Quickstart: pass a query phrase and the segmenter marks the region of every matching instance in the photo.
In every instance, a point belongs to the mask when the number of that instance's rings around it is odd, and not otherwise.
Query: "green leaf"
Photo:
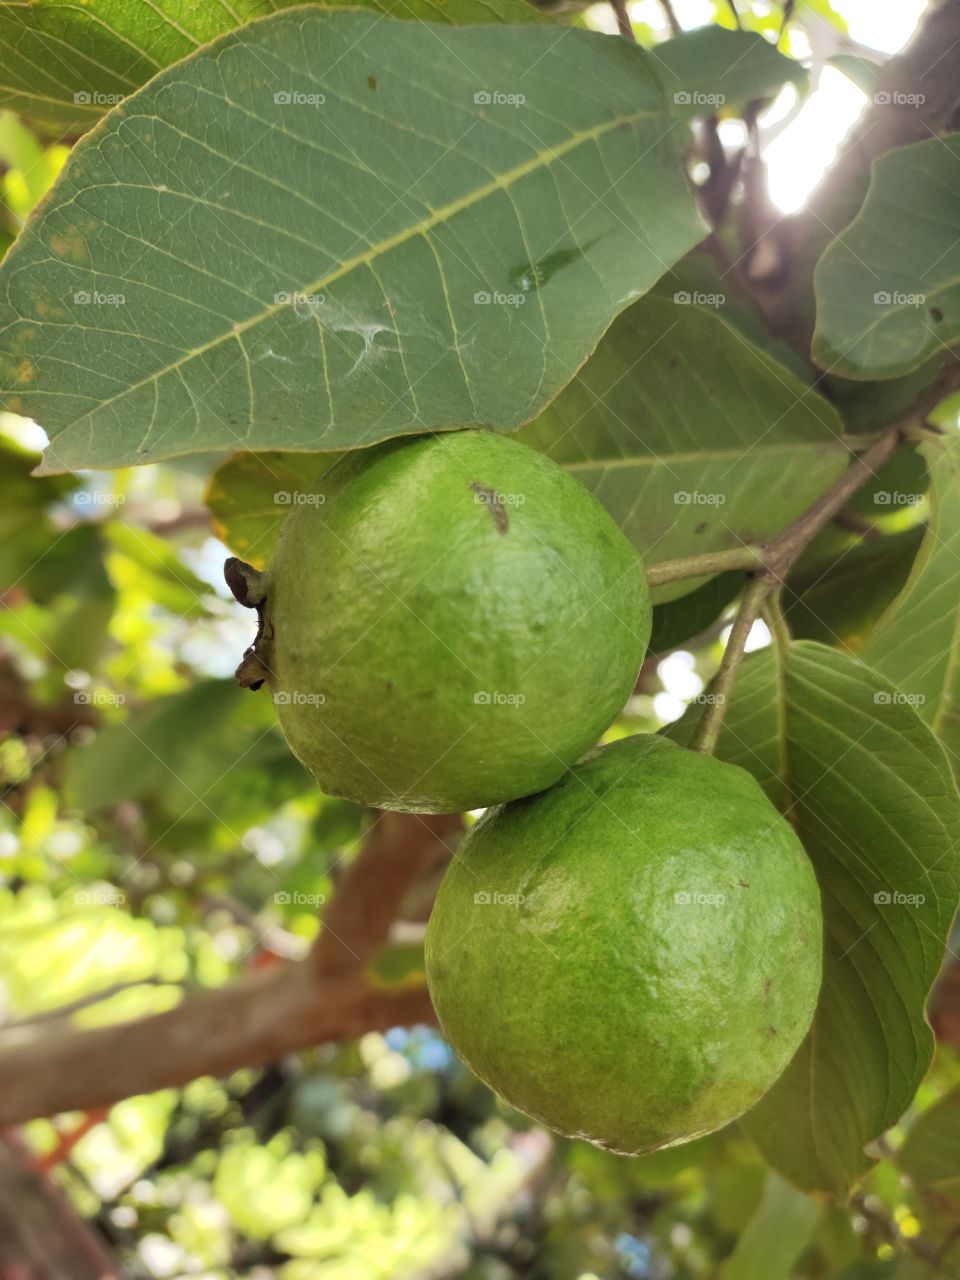
[[[816,870],[822,893],[825,933],[823,989],[811,1032],[782,1077],[743,1122],[773,1167],[802,1188],[842,1195],[871,1165],[863,1146],[883,1133],[906,1109],[931,1060],[933,1039],[923,1005],[939,967],[960,888],[956,834],[960,826],[960,802],[943,749],[915,711],[884,677],[836,650],[798,640],[783,655],[771,648],[749,657],[741,670],[718,741],[717,756],[750,770],[793,821]],[[674,725],[669,736],[687,740],[700,710]]]
[[[688,640],[697,636],[715,622],[729,603],[739,594],[744,582],[744,573],[733,571],[712,577],[697,589],[678,599],[654,606],[652,631],[648,648],[651,653],[659,654],[668,652]]]
[[[206,504],[211,513],[216,534],[235,554],[259,568],[269,560],[284,517],[302,500],[316,497],[316,481],[339,458],[337,454],[268,453],[238,453],[217,468],[210,479],[205,497]]]
[[[582,371],[537,420],[521,430],[518,437],[565,466],[593,492],[651,563],[767,540],[809,505],[845,470],[849,457],[835,410],[788,370],[725,322],[718,310],[688,304],[680,292],[678,303],[658,295],[645,298],[617,320]],[[654,597],[659,602],[687,594],[699,584],[696,579],[659,588]]]
[[[960,1192],[960,1089],[955,1089],[921,1114],[910,1128],[906,1139],[896,1156],[897,1164],[919,1186],[938,1185],[942,1191],[944,1183],[952,1184],[949,1189],[955,1193]]]
[[[331,450],[357,447],[400,434],[470,425],[512,429],[535,414],[575,372],[610,322],[704,234],[682,170],[680,141],[648,54],[620,39],[535,26],[456,29],[393,21],[350,10],[297,9],[232,33],[152,81],[76,147],[60,180],[0,267],[0,375],[15,395],[8,407],[37,419],[51,438],[44,469],[121,466],[215,448]],[[603,95],[574,89],[601,82]]]
[[[70,0],[5,0],[0,5],[0,59],[5,67],[0,102],[20,114],[62,132],[82,132],[113,106],[167,66],[236,27],[295,5],[299,0],[231,0],[230,4],[185,3],[181,0],[154,0],[147,5],[106,0],[85,0],[81,6]],[[536,22],[545,20],[527,0],[411,0],[350,0],[355,5],[389,16],[461,25],[498,22]]]
[[[732,1254],[724,1261],[719,1271],[720,1280],[753,1280],[762,1275],[764,1280],[788,1280],[799,1256],[811,1241],[821,1213],[821,1206],[771,1172],[767,1178],[760,1204],[739,1238]]]
[[[818,262],[814,276],[818,312],[811,353],[819,366],[853,380],[890,379],[910,372],[960,339],[960,244],[955,233],[960,217],[960,185],[955,178],[960,157],[960,133],[895,148],[874,161],[867,197],[853,222],[830,244]]]
[[[930,474],[930,521],[907,584],[879,621],[862,655],[865,660],[897,685],[902,696],[914,702],[920,714],[942,740],[960,776],[960,434],[954,429],[950,434],[920,446]]]
[[[678,116],[689,117],[719,114],[754,99],[772,97],[786,82],[806,86],[807,72],[798,62],[779,53],[772,43],[753,32],[726,30],[718,26],[708,25],[679,35],[656,46],[655,53],[661,78]]]
[[[924,527],[918,526],[902,533],[866,538],[840,550],[830,560],[798,568],[788,576],[782,600],[783,611],[793,636],[842,647],[855,654],[862,653],[874,626],[902,589],[907,580],[924,536]]]

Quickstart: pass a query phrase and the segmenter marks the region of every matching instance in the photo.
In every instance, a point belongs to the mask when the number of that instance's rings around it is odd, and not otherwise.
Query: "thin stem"
[[[789,628],[782,610],[779,589],[775,589],[770,592],[764,603],[762,614],[773,640],[779,651],[783,653],[789,645],[791,638]]]
[[[717,674],[711,686],[712,701],[708,702],[690,743],[691,748],[705,754],[712,754],[723,722],[727,702],[732,691],[738,670],[743,659],[745,644],[762,605],[772,588],[770,580],[765,577],[758,577],[751,580],[743,593]]]
[[[700,576],[710,576],[730,570],[756,570],[763,567],[763,548],[745,544],[737,548],[698,555],[652,565],[647,568],[647,577],[651,587]]]
[[[812,506],[765,546],[743,545],[736,548],[663,562],[648,567],[647,576],[651,587],[695,577],[713,575],[732,569],[763,571],[766,576],[782,583],[791,565],[826,524],[837,515],[852,497],[894,453],[901,438],[900,427],[894,427],[883,434],[861,453],[843,475]]]
[[[672,4],[672,0],[660,0],[660,4],[665,16],[672,35],[676,36],[682,33],[682,29]]]
[[[900,429],[895,427],[885,433],[866,449],[831,488],[826,491],[809,509],[794,521],[765,548],[764,561],[767,571],[782,581],[793,562],[827,523],[894,453],[900,440]]]
[[[611,6],[615,14],[617,21],[618,31],[620,35],[630,40],[635,42],[636,38],[632,26],[626,6],[626,0],[610,0]]]

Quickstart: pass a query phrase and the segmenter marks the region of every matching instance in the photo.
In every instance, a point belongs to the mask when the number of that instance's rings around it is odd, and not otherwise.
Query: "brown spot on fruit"
[[[501,495],[492,487],[483,485],[478,482],[471,482],[470,487],[474,494],[476,501],[487,507],[498,533],[505,536],[509,529],[509,518]]]

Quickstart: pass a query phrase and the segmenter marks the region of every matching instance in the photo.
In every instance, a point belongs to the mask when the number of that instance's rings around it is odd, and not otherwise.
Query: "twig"
[[[636,38],[632,26],[626,5],[626,0],[610,0],[611,6],[615,14],[617,21],[618,31],[620,35],[632,41],[636,42]]]
[[[773,587],[767,576],[753,578],[743,593],[717,674],[711,687],[711,701],[707,703],[690,743],[692,749],[709,755],[713,752],[722,724],[727,702],[732,691],[738,670],[744,655],[744,646],[764,600]]]
[[[680,23],[673,8],[672,0],[660,0],[660,5],[665,15],[672,35],[676,36],[682,33],[682,28]]]
[[[655,586],[696,577],[712,575],[732,569],[752,570],[781,583],[795,560],[819,532],[894,453],[901,437],[901,427],[897,425],[890,428],[861,453],[843,475],[807,510],[776,537],[763,546],[744,544],[739,547],[651,565],[646,572],[650,585]]]
[[[863,485],[868,482],[895,451],[900,439],[900,427],[895,426],[889,429],[864,451],[832,487],[825,492],[809,509],[794,521],[765,548],[764,561],[767,572],[782,582],[792,563],[820,531]]]
[[[671,561],[664,561],[649,566],[647,570],[648,582],[652,587],[701,576],[710,576],[730,570],[757,570],[763,567],[763,547],[745,544],[739,547],[728,550],[702,554]]]

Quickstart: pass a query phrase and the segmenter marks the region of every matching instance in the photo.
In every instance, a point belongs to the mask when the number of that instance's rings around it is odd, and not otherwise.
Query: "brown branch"
[[[632,26],[626,6],[626,0],[609,0],[616,17],[619,34],[628,39],[635,42],[636,38]]]
[[[40,1116],[110,1105],[128,1096],[185,1084],[201,1075],[223,1075],[242,1066],[261,1066],[294,1051],[323,1043],[353,1039],[369,1031],[434,1020],[426,990],[374,990],[355,977],[318,980],[307,962],[283,963],[253,973],[240,983],[190,995],[172,1010],[126,1023],[56,1034],[32,1026],[0,1035],[0,1127],[15,1125]]]
[[[0,1137],[0,1276],[23,1280],[120,1280],[120,1268],[89,1228],[79,1217],[62,1190],[52,1183],[37,1165],[26,1145],[14,1133]]]
[[[0,1128],[58,1112],[106,1106],[131,1095],[184,1084],[202,1075],[222,1075],[241,1066],[264,1065],[288,1053],[326,1042],[347,1040],[395,1025],[435,1021],[426,989],[382,989],[370,984],[364,968],[384,942],[409,890],[422,875],[444,861],[463,824],[460,815],[427,816],[378,813],[358,856],[345,870],[329,903],[319,938],[304,962],[281,962],[253,972],[234,985],[189,995],[172,1010],[130,1022],[80,1030],[26,1023],[0,1032]]]
[[[432,815],[380,812],[376,816],[358,856],[348,865],[325,912],[321,932],[311,952],[310,961],[320,976],[343,975],[363,968],[386,941],[404,897],[420,877],[450,855],[451,846],[463,828],[460,814]]]

